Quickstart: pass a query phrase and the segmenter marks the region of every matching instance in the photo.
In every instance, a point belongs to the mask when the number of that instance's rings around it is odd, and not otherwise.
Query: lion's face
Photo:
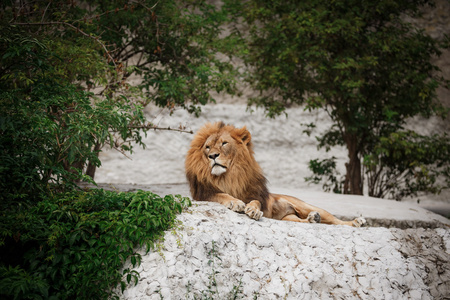
[[[219,176],[227,172],[231,165],[237,147],[236,142],[229,132],[222,132],[220,133],[210,135],[203,146],[203,152],[205,157],[209,164],[211,175]]]
[[[185,165],[187,178],[191,182],[202,182],[202,183],[214,181],[218,184],[230,184],[231,180],[238,180],[244,176],[246,172],[260,172],[259,166],[254,159],[251,140],[251,136],[246,127],[241,128],[237,128],[231,125],[226,125],[220,121],[216,123],[208,123],[199,130],[194,137],[187,155]]]
[[[254,158],[253,148],[249,131],[245,127],[241,128],[237,128],[231,125],[226,125],[222,122],[215,123],[207,123],[197,132],[193,139],[185,160],[186,177],[190,185],[192,197],[197,200],[208,200],[213,194],[218,192],[225,193],[239,199],[265,199],[268,194],[266,186],[266,180],[259,165]]]

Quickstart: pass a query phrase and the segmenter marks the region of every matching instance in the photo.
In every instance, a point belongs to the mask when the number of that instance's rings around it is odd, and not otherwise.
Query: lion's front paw
[[[319,213],[315,211],[313,211],[309,213],[307,219],[309,223],[320,223],[321,221],[321,217]]]
[[[231,201],[225,206],[229,209],[236,212],[243,212],[245,209],[245,203],[243,201],[239,200],[234,200],[236,201]]]
[[[249,204],[245,207],[245,214],[246,214],[251,218],[255,220],[259,220],[263,216],[263,212],[259,209],[256,207]]]
[[[353,226],[356,227],[362,227],[366,225],[367,221],[363,217],[360,217],[356,218],[353,222]]]

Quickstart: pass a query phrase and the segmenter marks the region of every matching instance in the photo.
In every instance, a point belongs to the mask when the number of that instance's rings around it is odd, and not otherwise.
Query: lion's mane
[[[247,203],[253,200],[260,200],[263,209],[265,208],[269,195],[267,187],[267,181],[263,174],[259,165],[254,158],[253,146],[251,140],[251,135],[245,127],[241,128],[237,128],[231,125],[226,125],[222,122],[208,123],[199,130],[193,139],[185,161],[186,176],[190,186],[191,194],[194,200],[207,201],[213,196],[218,193],[226,193]],[[224,175],[216,176],[211,174],[211,168],[203,151],[204,144],[210,136],[215,134],[220,135],[225,132],[229,133],[236,143],[234,143],[235,150],[227,171]]]

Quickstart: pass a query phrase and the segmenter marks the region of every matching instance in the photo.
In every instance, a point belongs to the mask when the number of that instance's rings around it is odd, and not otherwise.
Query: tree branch
[[[147,124],[147,125],[128,126],[128,128],[133,129],[138,129],[157,130],[164,130],[180,132],[185,133],[193,134],[194,132],[191,130],[186,130],[185,127],[181,126],[179,128],[163,127],[159,127],[155,125],[151,124]]]

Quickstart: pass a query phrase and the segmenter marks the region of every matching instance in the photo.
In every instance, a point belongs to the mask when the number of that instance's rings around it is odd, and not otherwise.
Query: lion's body
[[[239,128],[219,122],[213,124],[209,123],[199,130],[193,140],[187,155],[185,165],[187,178],[190,185],[191,194],[194,199],[200,201],[211,201],[220,203],[237,212],[244,212],[252,218],[258,220],[263,216],[274,219],[304,222],[320,222],[330,224],[339,224],[357,226],[361,226],[365,221],[361,218],[350,221],[343,221],[338,219],[324,210],[308,204],[294,197],[269,193],[266,184],[266,180],[260,167],[254,158],[253,148],[250,133],[245,128]]]

